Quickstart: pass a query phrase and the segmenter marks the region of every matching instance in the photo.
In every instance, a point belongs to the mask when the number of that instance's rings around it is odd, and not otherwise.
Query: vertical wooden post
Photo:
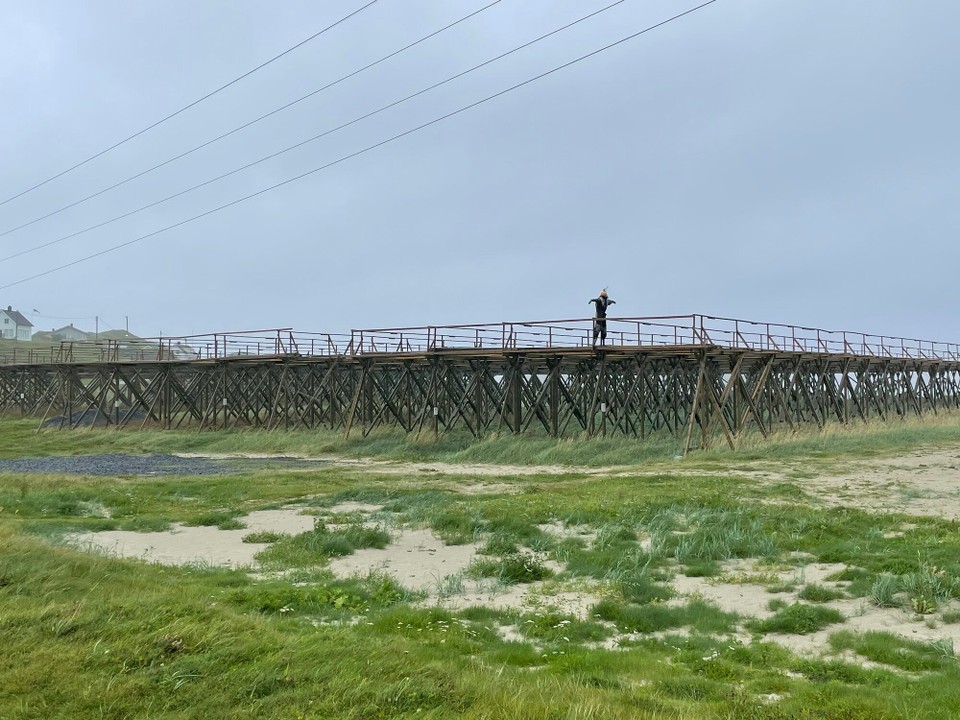
[[[690,451],[692,440],[693,428],[698,412],[698,407],[703,386],[706,364],[706,356],[705,352],[700,352],[701,358],[693,397],[689,407],[689,412],[686,436],[686,440],[684,446],[683,455],[686,456]]]

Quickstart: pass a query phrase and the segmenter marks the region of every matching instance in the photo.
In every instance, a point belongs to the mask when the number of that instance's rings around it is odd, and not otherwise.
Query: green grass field
[[[326,432],[36,431],[36,421],[0,420],[0,458],[121,452],[299,453],[439,463],[535,466],[523,474],[503,469],[481,479],[496,485],[480,495],[457,490],[480,475],[337,466],[186,477],[89,477],[0,473],[0,673],[0,718],[664,718],[928,720],[960,717],[960,667],[950,642],[914,640],[889,632],[857,632],[831,602],[900,609],[917,630],[953,632],[960,616],[960,523],[895,507],[882,514],[839,502],[823,505],[811,490],[819,476],[908,454],[943,452],[960,459],[960,418],[946,418],[747,440],[740,451],[717,450],[677,460],[677,440],[554,440],[538,437],[416,439],[390,432],[348,439]],[[381,505],[391,527],[429,528],[448,544],[479,542],[481,553],[463,576],[445,578],[441,592],[455,596],[471,578],[499,587],[545,582],[539,607],[443,609],[381,571],[344,579],[329,571],[330,560],[387,542],[386,527],[369,528],[350,516],[295,536],[261,535],[263,574],[199,564],[173,567],[85,552],[63,541],[72,531],[159,530],[174,523],[236,527],[249,512],[294,504],[319,514],[345,500]],[[754,563],[742,580],[770,598],[770,614],[759,621],[701,598],[679,598],[669,582],[678,575],[724,581],[728,562]],[[591,587],[598,600],[583,618],[552,607],[550,593],[571,587]],[[799,559],[842,565],[842,590],[805,579]],[[803,637],[826,633],[828,652],[812,656],[791,651],[774,640],[780,634]],[[590,533],[560,538],[541,529],[549,523]],[[777,476],[766,481],[741,472],[745,467]],[[536,472],[536,465],[565,466],[567,472]]]

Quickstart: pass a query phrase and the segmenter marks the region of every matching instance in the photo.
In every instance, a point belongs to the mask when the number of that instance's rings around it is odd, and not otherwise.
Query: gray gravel
[[[145,455],[111,454],[98,455],[39,457],[0,460],[0,472],[15,473],[71,474],[97,476],[147,476],[170,475],[184,476],[197,475],[234,474],[250,470],[310,468],[325,464],[324,462],[282,457],[261,459],[211,459],[191,457],[187,458],[164,454]]]

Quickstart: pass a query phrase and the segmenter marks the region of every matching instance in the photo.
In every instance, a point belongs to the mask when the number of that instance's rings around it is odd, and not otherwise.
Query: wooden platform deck
[[[272,429],[328,427],[348,434],[390,425],[411,433],[442,433],[465,429],[477,437],[494,432],[545,433],[555,437],[621,435],[642,439],[665,431],[683,439],[685,448],[706,447],[718,439],[734,448],[743,433],[753,430],[766,434],[779,427],[884,420],[960,408],[960,349],[956,345],[764,324],[762,333],[743,321],[711,321],[703,316],[683,316],[682,322],[660,318],[631,319],[632,334],[619,330],[613,342],[594,351],[589,321],[387,329],[355,331],[349,336],[302,336],[286,330],[170,339],[143,347],[109,348],[102,359],[68,351],[57,361],[0,365],[0,414],[34,416],[44,425],[71,429],[80,426],[194,428],[260,427]]]

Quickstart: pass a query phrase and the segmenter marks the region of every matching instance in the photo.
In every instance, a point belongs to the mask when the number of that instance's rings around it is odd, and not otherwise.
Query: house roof
[[[33,324],[28,320],[18,311],[14,310],[9,306],[4,312],[14,322],[16,326],[22,326],[33,327]]]
[[[99,339],[125,340],[140,340],[141,338],[132,333],[122,329],[114,329],[110,330],[99,332]]]
[[[90,334],[88,332],[76,327],[71,323],[70,325],[64,326],[53,331],[52,332],[56,334],[62,333],[65,331],[73,330],[74,331],[86,335]]]

